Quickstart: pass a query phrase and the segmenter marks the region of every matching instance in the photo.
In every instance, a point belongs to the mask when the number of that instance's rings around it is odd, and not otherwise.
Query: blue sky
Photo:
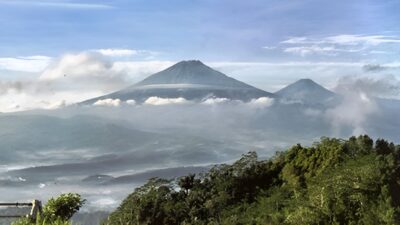
[[[199,58],[205,60],[247,61],[286,60],[289,56],[285,54],[272,54],[261,47],[266,46],[274,46],[291,37],[304,36],[322,37],[343,34],[366,35],[382,35],[399,36],[400,1],[357,0],[353,1],[341,0],[336,1],[318,0],[293,1],[289,0],[255,0],[249,1],[227,0],[106,0],[102,1],[28,0],[0,0],[0,56],[7,57],[13,56],[42,55],[58,56],[62,53],[104,48],[118,48],[141,49],[162,52],[159,59],[177,60],[191,58]]]
[[[199,59],[233,77],[265,90],[274,91],[300,78],[311,78],[329,88],[334,88],[339,78],[347,76],[367,76],[376,79],[393,79],[398,82],[400,75],[400,0],[301,0],[163,0],[87,0],[83,1],[69,0],[0,0],[0,112],[8,107],[27,108],[20,105],[31,104],[33,96],[41,104],[51,104],[55,101],[78,101],[127,86],[178,61],[188,59]],[[64,77],[67,72],[71,80],[66,83]],[[49,99],[49,91],[53,97]]]

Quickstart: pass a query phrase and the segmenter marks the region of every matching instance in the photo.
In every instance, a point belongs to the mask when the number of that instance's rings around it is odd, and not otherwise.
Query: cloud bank
[[[117,107],[121,105],[121,100],[119,99],[102,99],[104,100],[99,100],[94,103],[93,105],[96,106],[110,106]]]
[[[191,102],[187,100],[186,99],[181,97],[177,98],[162,98],[155,96],[151,97],[149,97],[144,103],[144,104],[149,105],[163,105],[180,104],[187,104]]]
[[[326,111],[326,116],[335,130],[335,134],[339,135],[342,129],[351,128],[354,135],[358,135],[368,133],[366,127],[368,124],[373,122],[371,117],[382,112],[378,105],[379,99],[376,97],[389,98],[393,98],[399,95],[400,91],[400,81],[392,76],[387,76],[383,78],[358,77],[352,76],[340,78],[334,90],[341,95],[342,99],[341,103]]]

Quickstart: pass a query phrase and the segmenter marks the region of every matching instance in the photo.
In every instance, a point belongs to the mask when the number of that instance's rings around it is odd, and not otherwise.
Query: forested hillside
[[[358,136],[346,140],[330,138],[323,138],[318,142],[309,147],[295,145],[287,151],[278,153],[268,160],[258,160],[256,152],[250,152],[231,165],[218,165],[205,174],[190,175],[173,180],[152,179],[129,195],[105,223],[110,224],[135,224],[158,225],[189,224],[194,225],[217,224],[237,225],[300,224],[400,224],[400,175],[399,171],[400,155],[400,147],[381,139],[374,141],[367,136]]]

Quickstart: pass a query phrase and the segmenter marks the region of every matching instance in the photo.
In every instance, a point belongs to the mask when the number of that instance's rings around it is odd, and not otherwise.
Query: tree
[[[181,177],[179,180],[178,184],[185,192],[187,194],[189,190],[193,188],[195,179],[195,174],[190,174],[187,176]]]
[[[86,200],[82,199],[80,195],[75,193],[67,193],[69,194],[64,194],[60,195],[57,199],[52,198],[48,201],[44,208],[43,213],[43,217],[48,220],[53,220],[60,219],[64,221],[66,221],[70,219],[82,206],[85,202]]]
[[[255,152],[248,153],[231,165],[224,164],[215,166],[198,178],[193,174],[174,180],[151,179],[147,184],[135,190],[108,219],[107,224],[114,225],[124,224],[129,225],[217,225],[283,225],[366,224],[399,224],[400,216],[400,148],[384,140],[378,139],[374,147],[373,140],[365,135],[352,137],[348,140],[324,137],[310,147],[304,147],[298,144],[268,160],[259,160]]]

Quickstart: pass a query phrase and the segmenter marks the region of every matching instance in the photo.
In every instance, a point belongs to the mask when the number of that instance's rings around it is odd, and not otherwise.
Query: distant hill
[[[338,95],[331,91],[318,84],[310,79],[301,79],[291,84],[274,93],[277,96],[286,100],[306,104],[312,104],[310,105],[318,104],[322,104],[327,103],[336,99]]]
[[[101,99],[119,99],[123,101],[132,100],[139,102],[143,102],[150,97],[171,98],[177,98],[181,97],[189,100],[200,101],[209,98],[226,98],[234,100],[250,101],[251,99],[263,97],[274,97],[274,95],[227,76],[226,75],[207,66],[200,61],[194,60],[182,61],[162,71],[150,76],[138,83],[116,92],[88,100],[83,102],[83,104],[92,104]]]

